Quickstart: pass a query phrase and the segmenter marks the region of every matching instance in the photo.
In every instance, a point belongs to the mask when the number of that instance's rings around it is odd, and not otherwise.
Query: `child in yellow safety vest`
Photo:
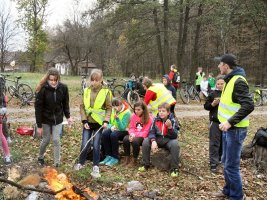
[[[81,120],[83,124],[83,128],[82,139],[81,150],[79,158],[79,163],[75,167],[76,170],[83,168],[87,157],[87,153],[89,148],[88,142],[91,138],[93,145],[93,169],[91,174],[93,178],[97,178],[101,177],[98,166],[100,161],[100,150],[101,138],[102,130],[108,127],[109,122],[112,109],[111,101],[112,99],[112,95],[110,89],[106,88],[102,85],[103,81],[103,75],[102,71],[98,69],[94,69],[91,73],[89,80],[89,87],[86,88],[83,93],[83,100],[80,107]]]
[[[130,121],[131,115],[131,113],[128,107],[128,104],[120,99],[116,98],[112,100],[112,107],[113,107],[109,125],[108,124],[108,129],[104,130],[102,136],[102,141],[106,157],[105,158],[100,164],[109,166],[111,167],[119,163],[119,157],[118,153],[119,145],[118,141],[120,140],[122,141],[125,136],[128,135],[128,126]]]

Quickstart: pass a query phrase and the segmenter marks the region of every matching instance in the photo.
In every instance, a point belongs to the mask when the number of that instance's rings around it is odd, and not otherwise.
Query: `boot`
[[[122,165],[125,166],[129,164],[130,160],[130,156],[125,156],[124,161],[123,159]]]
[[[133,167],[137,166],[138,163],[137,158],[131,158],[131,159],[128,165],[129,167]]]

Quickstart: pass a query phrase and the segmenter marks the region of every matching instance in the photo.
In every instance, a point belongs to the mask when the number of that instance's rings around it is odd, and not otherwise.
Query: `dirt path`
[[[34,123],[35,122],[34,113],[34,108],[32,107],[26,107],[24,108],[8,108],[9,117],[8,118],[10,122],[30,123]],[[208,116],[209,112],[205,110],[204,110],[202,105],[183,105],[179,104],[177,105],[176,106],[176,113],[178,117],[178,118],[197,117],[201,117]],[[264,107],[258,107],[250,114],[253,115],[267,115],[267,106],[262,106]],[[79,108],[78,107],[74,107],[71,111],[72,116],[76,122],[80,120]]]

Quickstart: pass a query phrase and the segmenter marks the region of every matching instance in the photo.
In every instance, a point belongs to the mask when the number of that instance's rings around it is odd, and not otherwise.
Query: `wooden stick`
[[[55,192],[56,191],[49,190],[39,189],[28,187],[23,186],[12,181],[6,179],[0,178],[0,182],[8,183],[9,184],[18,188],[22,190],[26,190],[35,191],[42,193],[47,193],[52,195],[56,195],[56,194],[61,192],[65,190],[67,188],[64,188],[60,190]]]

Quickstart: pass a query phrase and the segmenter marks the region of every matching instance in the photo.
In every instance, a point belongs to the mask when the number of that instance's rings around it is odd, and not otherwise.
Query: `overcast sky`
[[[79,2],[78,9],[80,11],[82,11],[87,10],[92,7],[96,0],[48,0],[49,4],[48,8],[47,9],[47,26],[52,27],[63,23],[64,20],[71,17],[73,12],[74,12],[74,2]],[[11,7],[11,13],[14,20],[18,18],[18,11],[17,11],[15,2],[10,0],[0,0],[0,6],[3,6],[5,3],[5,8]],[[16,49],[21,49],[22,46],[25,46],[25,34],[21,33],[16,39],[17,43],[19,43],[19,45],[17,45]]]

